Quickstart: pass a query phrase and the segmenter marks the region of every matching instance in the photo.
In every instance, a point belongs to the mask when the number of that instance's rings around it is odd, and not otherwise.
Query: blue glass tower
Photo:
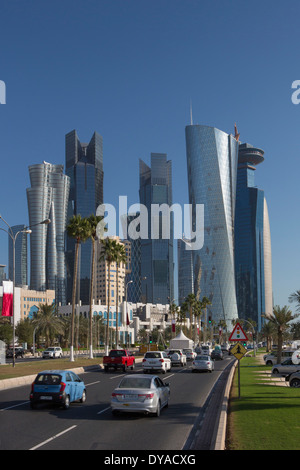
[[[141,278],[145,280],[141,283],[142,293],[142,298],[151,303],[159,303],[166,304],[172,302],[174,298],[174,272],[173,249],[174,228],[173,219],[173,213],[170,214],[170,235],[168,239],[163,237],[160,231],[159,239],[152,239],[151,232],[151,224],[154,220],[151,216],[152,206],[154,204],[160,205],[165,204],[170,207],[172,204],[172,180],[171,176],[172,170],[171,160],[167,161],[167,155],[163,154],[151,153],[151,168],[140,159],[140,203],[146,207],[148,212],[148,239],[141,239]],[[161,228],[162,226],[162,217],[159,217],[159,222]]]
[[[237,186],[235,232],[235,260],[236,282],[237,300],[239,317],[247,320],[251,319],[255,321],[260,331],[263,322],[262,314],[272,314],[272,288],[271,265],[271,248],[269,223],[264,191],[255,187],[254,174],[257,165],[264,161],[264,151],[249,144],[239,144],[239,152]]]
[[[70,193],[68,207],[68,220],[74,215],[80,214],[83,218],[95,214],[98,206],[103,203],[103,147],[102,138],[96,131],[93,135],[92,138],[88,144],[80,142],[75,129],[67,134],[65,139],[66,145],[66,173],[70,178]],[[77,289],[78,295],[78,301],[81,300],[83,304],[89,304],[89,297],[91,270],[91,242],[87,241],[81,245],[80,267],[79,271],[80,277],[80,288]],[[68,301],[71,301],[72,292],[74,261],[75,245],[75,241],[67,237],[67,257],[68,279]]]
[[[202,248],[193,251],[194,291],[197,298],[208,297],[212,303],[207,309],[207,314],[217,323],[221,320],[225,320],[228,327],[231,327],[231,320],[236,319],[238,315],[237,308],[234,269],[234,228],[236,185],[238,154],[238,142],[235,137],[215,128],[201,125],[187,125],[186,130],[186,142],[189,201],[193,208],[192,221],[192,231],[196,231],[195,210],[196,204],[204,204],[204,243]]]

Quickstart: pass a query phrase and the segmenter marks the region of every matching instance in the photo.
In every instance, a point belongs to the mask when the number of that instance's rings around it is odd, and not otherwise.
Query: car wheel
[[[85,389],[82,394],[82,396],[80,400],[81,403],[85,403],[87,398],[86,391]]]
[[[279,373],[278,369],[274,369],[273,372],[273,374],[277,375]]]
[[[131,367],[131,370],[134,370],[135,366],[135,362],[134,361]]]
[[[166,374],[166,370],[164,369],[162,369],[162,373],[165,374]]]
[[[292,379],[290,383],[290,387],[296,388],[300,388],[300,379],[296,378],[294,379]]]
[[[68,409],[70,406],[70,399],[69,395],[66,395],[63,406],[64,409]]]
[[[159,400],[156,411],[154,414],[156,417],[159,417],[161,412],[161,404],[160,400]]]

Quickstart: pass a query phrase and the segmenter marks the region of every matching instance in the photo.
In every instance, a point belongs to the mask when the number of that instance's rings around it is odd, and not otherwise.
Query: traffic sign
[[[231,341],[248,341],[248,338],[244,331],[239,323],[237,323],[234,328],[228,340]]]
[[[240,360],[245,354],[247,351],[241,343],[236,343],[230,351],[236,358],[236,359]]]

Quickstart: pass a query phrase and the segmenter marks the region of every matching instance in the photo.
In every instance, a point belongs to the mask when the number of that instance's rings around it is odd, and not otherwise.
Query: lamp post
[[[127,293],[128,285],[134,282],[135,281],[131,280],[127,282],[125,286],[125,296],[126,312],[126,318],[127,334],[127,341],[129,347],[129,337],[128,339],[129,333],[128,329],[127,316]]]
[[[19,231],[14,235],[13,231],[11,227],[1,215],[0,216],[0,220],[1,220],[7,225],[8,229],[8,230],[1,228],[0,229],[1,230],[7,233],[11,239],[13,244],[13,313],[12,317],[13,325],[13,367],[15,367],[15,248],[16,240],[18,236],[20,233],[24,233],[31,234],[32,232],[31,227],[42,224],[47,224],[51,223],[51,219],[46,219],[40,223],[34,224],[30,226],[26,226],[24,229]]]

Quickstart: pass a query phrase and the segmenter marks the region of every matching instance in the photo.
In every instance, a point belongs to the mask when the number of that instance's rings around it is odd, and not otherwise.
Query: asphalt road
[[[215,371],[211,373],[191,373],[190,364],[186,367],[173,367],[170,373],[160,376],[163,380],[170,383],[171,395],[169,407],[162,410],[160,417],[151,417],[140,415],[122,415],[116,417],[112,415],[110,405],[110,396],[112,391],[124,374],[120,372],[108,372],[100,371],[88,372],[81,375],[87,387],[87,401],[83,404],[74,402],[67,411],[44,403],[35,410],[31,410],[29,403],[30,387],[26,386],[7,390],[0,392],[0,450],[142,450],[179,450],[183,449],[190,435],[208,396],[212,388],[223,370],[232,359],[226,356],[224,360],[215,362]],[[135,370],[129,374],[142,371],[138,364]]]

